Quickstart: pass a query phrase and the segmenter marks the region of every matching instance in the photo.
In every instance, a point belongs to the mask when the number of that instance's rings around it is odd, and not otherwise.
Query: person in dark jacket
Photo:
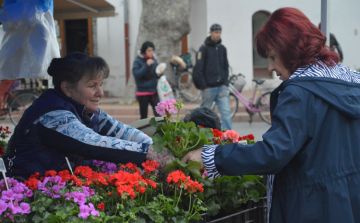
[[[156,72],[157,62],[155,58],[154,53],[155,47],[153,43],[149,41],[143,42],[143,44],[133,64],[133,73],[137,87],[137,91],[136,93],[139,104],[140,113],[141,119],[147,118],[148,112],[148,104],[152,105],[154,116],[159,117],[158,113],[156,112],[155,107],[159,102],[159,98],[157,94],[157,82],[158,78]]]
[[[7,154],[4,155],[4,161],[10,161],[5,163],[7,167],[11,166],[12,175],[16,177],[22,177],[26,179],[36,172],[43,173],[49,170],[59,171],[69,169],[66,159],[67,158],[72,169],[79,165],[92,166],[92,159],[118,163],[126,163],[131,162],[139,165],[145,160],[149,147],[152,143],[152,139],[140,131],[116,120],[97,107],[103,95],[102,84],[109,74],[109,68],[106,62],[100,57],[92,57],[79,53],[72,53],[63,58],[57,58],[53,59],[48,69],[48,73],[53,79],[54,89],[48,89],[25,111],[9,142]]]
[[[221,35],[222,29],[219,24],[213,24],[210,28],[210,36],[205,39],[205,43],[200,48],[196,56],[196,64],[194,70],[194,81],[197,87],[202,90],[202,100],[201,107],[211,108],[214,100],[221,113],[222,123],[222,128],[227,129],[232,129],[231,115],[230,108],[229,93],[227,88],[228,84],[228,64],[226,47],[221,44]]]
[[[189,153],[182,159],[183,162],[192,161],[201,161],[210,176],[215,177],[222,175],[244,175],[269,174],[267,183],[269,219],[271,223],[296,223],[300,222],[333,223],[343,222],[352,223],[360,222],[360,102],[360,73],[349,69],[338,63],[339,58],[337,54],[325,44],[326,38],[316,26],[299,10],[292,8],[282,8],[275,11],[255,39],[258,53],[269,60],[269,71],[275,71],[277,75],[283,82],[272,92],[270,103],[272,126],[263,136],[263,141],[259,141],[252,145],[229,144],[222,146],[207,146]]]

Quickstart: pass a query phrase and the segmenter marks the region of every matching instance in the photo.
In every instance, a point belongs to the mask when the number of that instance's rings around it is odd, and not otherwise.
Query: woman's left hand
[[[203,149],[204,148],[199,148],[199,149],[192,151],[187,154],[183,157],[181,161],[185,163],[189,162],[190,161],[196,161],[201,163],[201,169],[204,169],[204,165],[201,154]]]

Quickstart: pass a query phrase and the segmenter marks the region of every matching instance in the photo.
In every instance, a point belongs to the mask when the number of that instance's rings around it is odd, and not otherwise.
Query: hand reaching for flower
[[[201,163],[201,169],[204,169],[204,165],[201,154],[203,148],[198,148],[200,149],[197,149],[188,153],[183,157],[181,161],[185,163],[188,163],[190,161],[196,161]]]

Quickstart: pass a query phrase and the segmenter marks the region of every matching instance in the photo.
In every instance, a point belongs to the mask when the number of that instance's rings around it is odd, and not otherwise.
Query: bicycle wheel
[[[28,92],[26,93],[21,93],[12,97],[8,104],[9,115],[10,119],[15,126],[17,125],[17,124],[20,120],[24,112],[27,108],[31,106],[34,101],[34,100],[38,98],[38,95],[34,93]]]
[[[233,118],[235,115],[238,109],[238,106],[239,102],[237,98],[236,98],[234,94],[230,93],[229,96],[230,105],[231,117]],[[215,102],[213,102],[212,109],[218,114],[220,114],[220,112],[218,108],[217,107]]]
[[[193,102],[197,101],[200,97],[201,91],[195,87],[194,82],[193,84],[192,74],[189,72],[185,72],[181,73],[178,79],[178,85],[180,92],[185,99],[191,102]]]
[[[262,120],[269,124],[271,124],[270,106],[270,97],[271,93],[270,91],[268,92],[262,93],[259,97],[257,101],[256,106],[257,109],[261,109],[259,112],[259,114]]]

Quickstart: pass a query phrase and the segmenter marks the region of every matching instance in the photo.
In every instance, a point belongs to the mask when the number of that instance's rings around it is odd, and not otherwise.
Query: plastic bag
[[[165,75],[162,75],[158,81],[157,86],[157,91],[159,98],[160,101],[164,101],[168,99],[175,99],[174,96],[172,89]]]
[[[51,61],[55,57],[60,57],[60,51],[56,36],[55,27],[52,11],[52,0],[9,0],[4,2],[3,8],[0,11],[0,21],[3,22],[3,28],[6,33],[2,39],[0,53],[0,79],[35,78],[49,79],[50,77],[47,73],[47,69]]]

